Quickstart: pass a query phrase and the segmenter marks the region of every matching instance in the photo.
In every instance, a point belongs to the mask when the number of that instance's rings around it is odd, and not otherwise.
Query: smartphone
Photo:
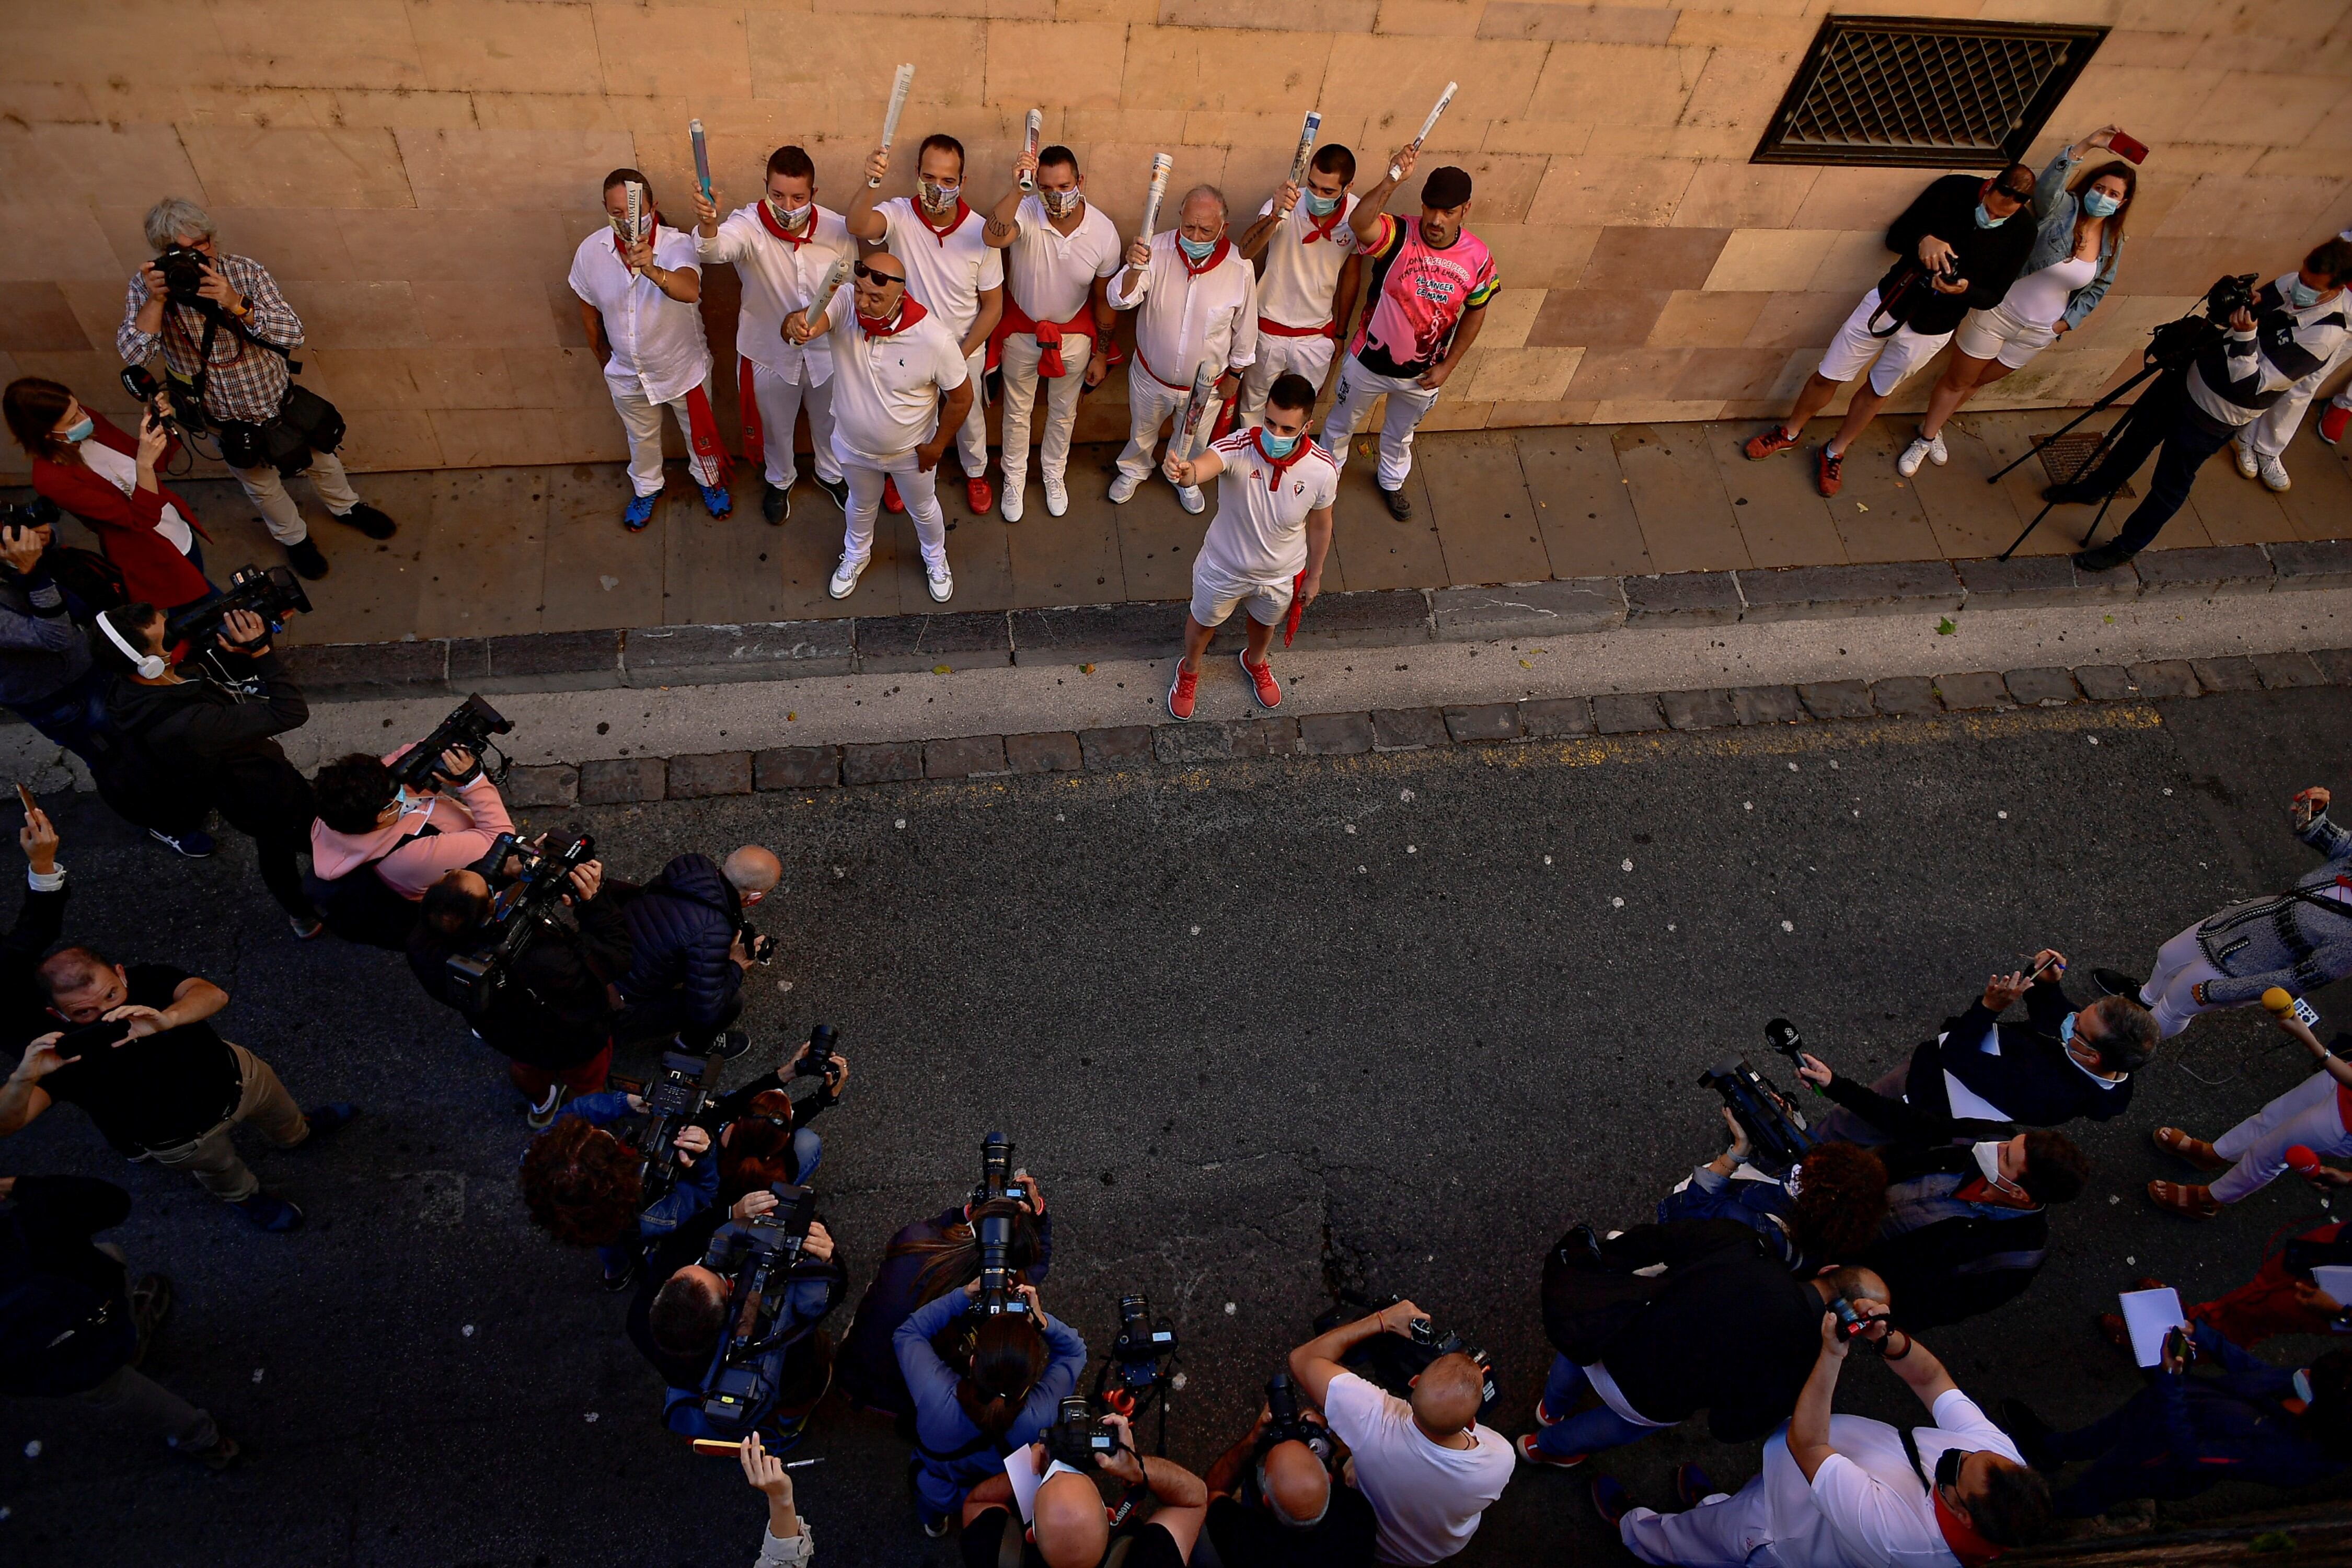
[[[2197,1360],[2197,1348],[2188,1331],[2176,1325],[2167,1331],[2163,1348],[2164,1358],[2168,1361],[2177,1355],[2186,1363],[2192,1363]]]
[[[38,809],[35,798],[26,787],[19,782],[15,785],[21,804],[28,817]]]
[[[2135,165],[2143,163],[2149,151],[2144,142],[2118,130],[2111,136],[2110,150]]]

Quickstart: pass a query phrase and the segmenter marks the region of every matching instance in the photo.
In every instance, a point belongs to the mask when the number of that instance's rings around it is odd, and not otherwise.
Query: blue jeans
[[[1582,1368],[1565,1356],[1556,1355],[1543,1390],[1542,1404],[1546,1414],[1565,1416],[1555,1426],[1540,1428],[1534,1446],[1541,1452],[1554,1458],[1568,1458],[1633,1443],[1657,1429],[1623,1419],[1604,1403],[1576,1415],[1565,1415],[1589,1382]]]

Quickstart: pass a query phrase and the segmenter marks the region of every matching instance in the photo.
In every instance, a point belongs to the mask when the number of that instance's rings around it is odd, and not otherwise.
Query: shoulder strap
[[[1935,1490],[1934,1484],[1924,1466],[1922,1456],[1912,1428],[1902,1425],[1898,1429],[1901,1443],[1909,1464],[1932,1499]]]
[[[1025,1536],[1024,1524],[1016,1511],[1008,1508],[1003,1531],[1000,1536],[997,1553],[997,1568],[1024,1568],[1025,1551]]]

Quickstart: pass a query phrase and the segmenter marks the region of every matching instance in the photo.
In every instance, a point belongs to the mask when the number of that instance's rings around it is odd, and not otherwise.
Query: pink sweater
[[[488,852],[498,836],[512,829],[512,822],[495,785],[485,776],[480,776],[456,791],[423,796],[421,804],[394,823],[362,835],[343,835],[314,821],[310,837],[316,875],[327,880],[338,879],[371,860],[378,860],[377,874],[389,888],[409,900],[416,900],[448,870],[472,865]],[[383,759],[390,766],[410,748],[404,747]],[[415,837],[428,824],[436,830],[431,836]]]

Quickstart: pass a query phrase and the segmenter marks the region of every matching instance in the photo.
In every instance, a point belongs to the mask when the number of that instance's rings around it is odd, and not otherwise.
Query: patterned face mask
[[[952,208],[960,195],[961,184],[946,184],[922,179],[919,184],[919,199],[928,211],[940,212]]]
[[[1057,217],[1069,216],[1076,211],[1083,198],[1080,191],[1074,187],[1066,190],[1041,189],[1039,194],[1042,205],[1049,216]]]
[[[798,229],[807,219],[814,209],[814,203],[805,204],[798,207],[788,207],[779,199],[772,195],[763,198],[769,212],[778,224],[788,229]]]

